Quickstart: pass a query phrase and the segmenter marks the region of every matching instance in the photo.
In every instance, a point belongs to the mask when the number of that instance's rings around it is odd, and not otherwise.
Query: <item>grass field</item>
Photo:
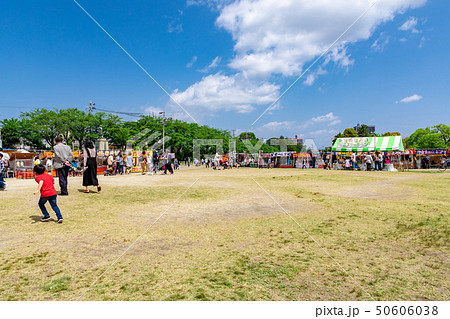
[[[38,197],[32,194],[37,184],[32,180],[9,180],[7,192],[0,192],[0,300],[370,300],[449,300],[449,249],[450,173],[390,172],[356,172],[282,169],[278,170],[238,169],[219,171],[183,168],[172,176],[127,176],[99,177],[103,188],[101,193],[82,194],[81,177],[71,178],[69,182],[69,197],[58,197],[58,202],[65,220],[63,224],[40,222],[41,214],[37,205]]]

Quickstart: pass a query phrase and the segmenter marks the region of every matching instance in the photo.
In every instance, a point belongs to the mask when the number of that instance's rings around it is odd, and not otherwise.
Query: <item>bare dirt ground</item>
[[[0,194],[0,300],[328,300],[448,300],[449,258],[449,197],[450,173],[406,172],[400,173],[278,169],[237,169],[222,171],[183,167],[173,175],[134,175],[98,177],[104,190],[84,195],[81,176],[69,178],[69,197],[58,197],[58,202],[65,220],[63,224],[40,223],[41,214],[37,204],[38,197],[31,195],[37,184],[32,180],[8,180],[8,189]]]

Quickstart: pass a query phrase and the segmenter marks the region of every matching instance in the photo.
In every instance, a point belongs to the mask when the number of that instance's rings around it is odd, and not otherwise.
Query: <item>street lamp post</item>
[[[163,155],[165,152],[165,122],[166,120],[165,115],[165,111],[161,112],[158,113],[163,115]]]

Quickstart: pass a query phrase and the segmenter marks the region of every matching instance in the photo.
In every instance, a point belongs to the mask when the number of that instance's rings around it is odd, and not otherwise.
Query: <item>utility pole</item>
[[[2,137],[1,130],[2,132],[2,127],[0,127],[0,149],[3,148],[2,141]]]
[[[89,114],[92,114],[92,110],[95,109],[95,103],[92,102],[92,100],[90,100],[89,105],[87,108],[89,110]]]
[[[163,115],[163,155],[165,152],[165,124],[166,120],[165,115],[165,111],[161,112],[158,113]]]
[[[234,129],[232,130],[233,134],[233,139],[235,136],[235,131],[237,130]]]
[[[90,105],[85,108],[88,109],[89,113],[89,115],[92,115],[92,110],[95,109],[95,103],[92,102],[92,100],[90,100],[89,104]],[[91,136],[92,134],[92,130],[91,121],[89,121],[89,132]],[[81,145],[80,146],[81,148]]]

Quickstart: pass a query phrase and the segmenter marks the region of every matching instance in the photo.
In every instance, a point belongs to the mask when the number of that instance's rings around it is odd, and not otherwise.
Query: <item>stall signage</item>
[[[425,150],[417,150],[417,155],[444,155],[446,154],[446,150],[444,149],[427,149]]]
[[[352,149],[360,149],[369,148],[370,146],[374,146],[373,143],[373,139],[369,137],[362,137],[358,138],[351,138],[337,139],[337,141],[334,147],[339,150],[343,150],[344,151],[347,149],[351,150]]]
[[[310,157],[310,154],[308,153],[294,153],[293,156],[295,158]]]
[[[294,153],[292,152],[277,152],[273,153],[273,156],[276,157],[287,157],[292,155]]]
[[[407,149],[409,150],[401,151],[395,151],[390,154],[394,155],[413,155],[415,154],[415,150],[413,149]]]

